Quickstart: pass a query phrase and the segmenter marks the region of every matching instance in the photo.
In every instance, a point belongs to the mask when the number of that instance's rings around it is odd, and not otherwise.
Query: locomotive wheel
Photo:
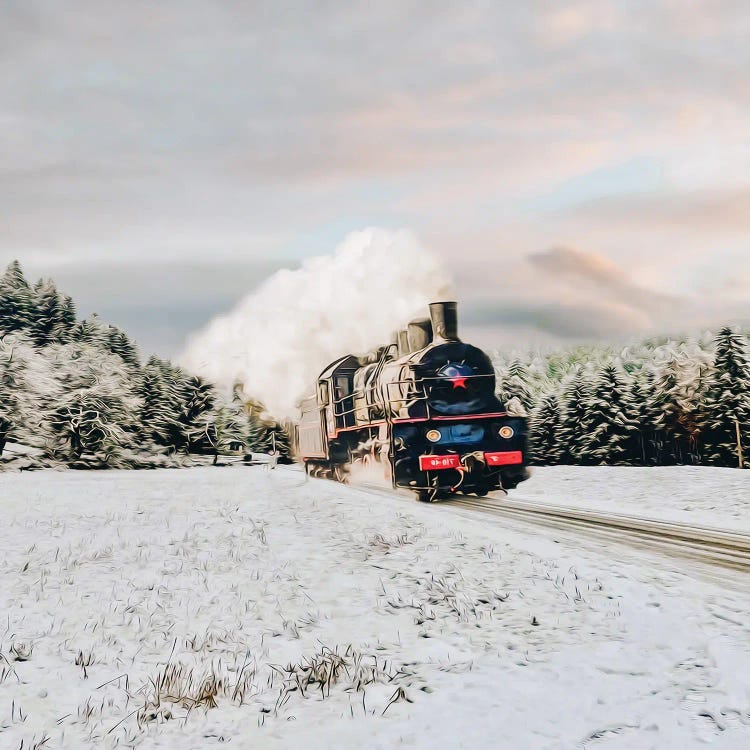
[[[416,497],[419,502],[431,502],[432,491],[427,490],[420,490],[415,493]]]

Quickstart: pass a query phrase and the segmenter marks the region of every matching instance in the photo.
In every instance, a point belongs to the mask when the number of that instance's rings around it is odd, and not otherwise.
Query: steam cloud
[[[349,234],[331,255],[309,259],[298,270],[283,270],[276,273],[226,315],[216,318],[204,329],[191,337],[180,360],[187,368],[225,387],[240,383],[246,395],[261,401],[272,415],[278,418],[295,416],[297,400],[313,390],[315,378],[329,362],[346,353],[362,353],[389,341],[391,332],[415,316],[425,314],[428,302],[448,298],[452,285],[437,259],[424,249],[409,231],[393,232],[374,228]]]

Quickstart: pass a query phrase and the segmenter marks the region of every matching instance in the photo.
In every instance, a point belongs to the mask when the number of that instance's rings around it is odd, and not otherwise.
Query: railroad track
[[[432,504],[437,509],[448,511],[459,509],[466,509],[500,518],[507,518],[561,530],[582,531],[592,536],[647,549],[735,569],[750,572],[750,534],[723,529],[700,527],[688,524],[630,515],[599,512],[585,509],[534,503],[494,494],[484,498],[461,496]],[[366,484],[357,486],[370,492],[374,491],[393,497],[394,493],[382,487]]]
[[[605,513],[583,509],[534,503],[502,497],[482,498],[461,497],[446,502],[441,505],[472,509],[481,513],[527,521],[553,528],[585,531],[594,533],[598,536],[634,545],[750,572],[750,534],[740,533],[724,529],[700,527],[678,522],[660,520],[622,514]]]

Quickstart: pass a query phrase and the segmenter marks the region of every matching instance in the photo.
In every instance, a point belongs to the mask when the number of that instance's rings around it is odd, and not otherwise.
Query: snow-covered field
[[[750,748],[750,596],[739,573],[717,580],[690,569],[691,563],[602,545],[444,507],[435,507],[305,478],[294,470],[238,467],[148,471],[0,473],[0,747],[5,748],[259,748],[592,748]],[[519,496],[549,491],[556,501],[574,505],[566,484],[593,500],[613,483],[651,483],[655,473],[618,470],[540,471]],[[671,493],[687,491],[669,469]],[[724,491],[717,473],[704,490]]]
[[[750,471],[722,468],[677,466],[673,467],[536,467],[531,478],[513,493],[514,498],[565,506],[600,510],[681,522],[699,526],[709,526],[750,532]]]

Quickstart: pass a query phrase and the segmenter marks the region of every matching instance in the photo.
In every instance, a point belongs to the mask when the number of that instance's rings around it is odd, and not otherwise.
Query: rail
[[[502,494],[492,494],[485,498],[457,496],[430,504],[436,511],[448,513],[465,510],[559,530],[582,532],[594,538],[602,538],[613,543],[627,545],[659,553],[687,558],[704,563],[750,573],[750,533],[738,532],[727,529],[696,526],[684,523],[625,514],[605,513],[578,508],[543,504],[511,499]],[[394,491],[379,485],[364,483],[351,485],[351,489],[411,501],[411,493],[407,491]]]
[[[458,497],[440,505],[471,509],[481,513],[531,522],[554,528],[588,531],[615,541],[626,540],[637,546],[667,550],[676,554],[750,572],[750,534],[715,528],[694,526],[685,523],[621,514],[614,514],[569,507],[540,504],[515,499],[491,497],[481,499],[468,497]]]

